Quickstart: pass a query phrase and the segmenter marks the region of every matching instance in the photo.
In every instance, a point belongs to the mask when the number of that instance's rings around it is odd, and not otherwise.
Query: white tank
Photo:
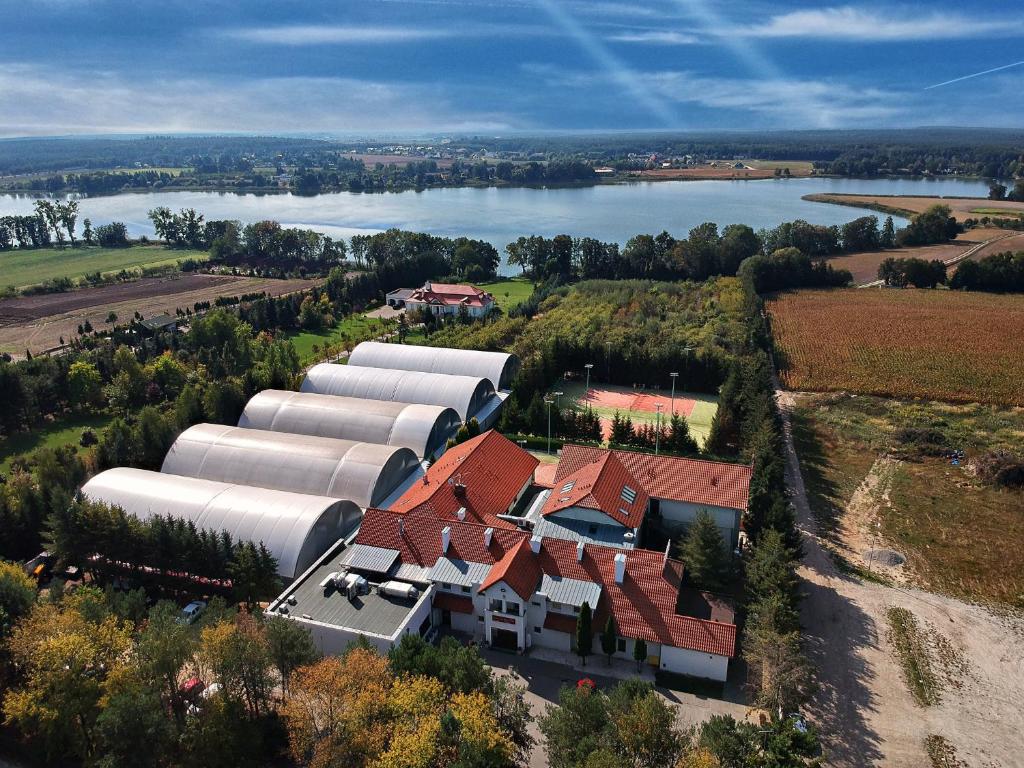
[[[407,583],[396,581],[390,581],[380,584],[377,591],[381,594],[393,597],[407,599],[415,599],[418,595],[418,590],[412,585]]]

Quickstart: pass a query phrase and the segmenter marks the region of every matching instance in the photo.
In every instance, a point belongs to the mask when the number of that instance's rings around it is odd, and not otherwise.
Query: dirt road
[[[970,766],[1024,766],[1024,621],[936,594],[867,582],[840,572],[818,538],[790,433],[789,411],[793,399],[777,386],[777,397],[784,420],[787,479],[804,539],[804,556],[799,573],[803,581],[802,619],[810,657],[818,672],[818,689],[808,710],[823,732],[829,766],[887,766],[913,768],[930,765],[924,749],[924,739],[933,733],[942,736],[956,748],[958,758]],[[888,641],[885,611],[892,605],[912,610],[919,622],[961,652],[966,665],[954,685],[947,685],[938,704],[923,709],[912,700]]]

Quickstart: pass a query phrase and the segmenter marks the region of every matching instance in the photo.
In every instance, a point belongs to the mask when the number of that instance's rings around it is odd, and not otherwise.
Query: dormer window
[[[628,486],[623,486],[621,493],[621,497],[623,501],[630,505],[634,503],[636,499],[637,492]]]

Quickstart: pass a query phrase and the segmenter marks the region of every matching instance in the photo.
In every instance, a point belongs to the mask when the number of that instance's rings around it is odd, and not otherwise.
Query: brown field
[[[279,280],[221,275],[191,274],[159,278],[145,278],[131,282],[61,293],[0,300],[0,351],[21,355],[27,349],[35,353],[57,348],[61,337],[68,340],[77,336],[77,326],[88,320],[95,329],[109,328],[106,319],[110,312],[116,313],[121,321],[132,317],[137,310],[146,318],[193,306],[197,302],[213,301],[219,296],[233,296],[264,291],[272,297],[311,287],[316,280]]]
[[[985,215],[993,216],[993,213],[981,214],[971,212],[977,209],[996,210],[1005,210],[1008,217],[1024,214],[1024,203],[1009,201],[994,201],[983,198],[959,198],[869,195],[838,194],[826,193],[807,195],[803,198],[811,201],[861,207],[875,208],[884,212],[889,211],[907,216],[922,212],[933,205],[940,204],[949,206],[954,217],[960,222],[968,218],[979,218]]]
[[[789,390],[838,391],[961,402],[979,402],[1024,406],[1024,356],[1020,352],[1020,338],[1024,337],[1024,297],[936,290],[848,289],[795,291],[772,297],[767,304],[776,344],[782,381]]]
[[[401,155],[368,154],[360,153],[344,153],[343,157],[355,160],[361,160],[367,167],[372,169],[377,163],[381,163],[385,165],[393,164],[400,168],[407,166],[411,163],[430,159],[432,158]],[[445,169],[450,168],[453,162],[451,159],[435,159],[439,169]]]
[[[630,172],[631,176],[642,178],[665,180],[679,179],[694,180],[727,180],[760,179],[774,178],[774,171],[749,169],[740,170],[729,167],[721,167],[715,168],[707,166],[700,167],[669,169],[655,169]]]

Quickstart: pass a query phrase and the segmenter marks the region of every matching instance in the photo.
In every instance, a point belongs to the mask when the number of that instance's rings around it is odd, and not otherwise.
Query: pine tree
[[[538,435],[546,434],[546,417],[545,406],[542,395],[539,392],[534,394],[525,413],[524,420],[524,431],[529,434]]]
[[[612,421],[610,442],[614,445],[628,445],[632,438],[632,430],[631,426],[627,428],[626,420],[620,416],[619,412],[615,411]]]
[[[885,220],[880,240],[881,247],[885,249],[893,248],[896,244],[895,229],[893,218],[889,215]]]
[[[586,658],[592,651],[592,643],[593,639],[592,630],[592,613],[588,602],[584,601],[580,609],[580,612],[577,618],[576,635],[576,652],[581,658],[584,667],[586,663]]]
[[[723,590],[727,585],[730,561],[728,552],[720,530],[707,510],[701,509],[689,527],[679,547],[679,553],[690,582],[698,588],[713,591]]]
[[[672,452],[691,455],[699,452],[699,448],[696,441],[691,434],[685,417],[677,413],[672,415],[669,425],[669,433],[666,442],[667,446]]]
[[[523,430],[523,416],[518,399],[514,393],[507,398],[502,407],[502,412],[500,424],[500,431],[507,434],[516,434]]]
[[[612,657],[617,649],[618,634],[614,616],[610,611],[601,638],[602,649],[606,656],[608,665],[610,666]]]
[[[637,664],[637,672],[639,673],[641,669],[641,663],[646,660],[648,652],[646,641],[641,638],[637,638],[634,642],[633,653],[633,658]]]

